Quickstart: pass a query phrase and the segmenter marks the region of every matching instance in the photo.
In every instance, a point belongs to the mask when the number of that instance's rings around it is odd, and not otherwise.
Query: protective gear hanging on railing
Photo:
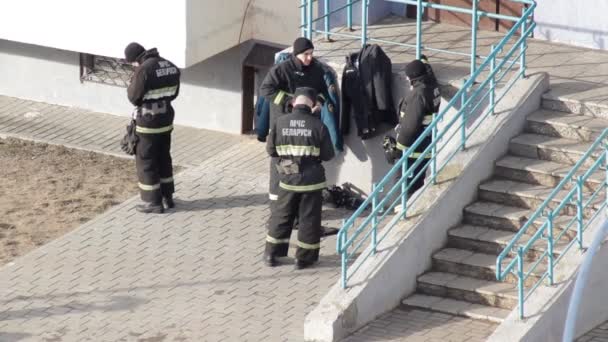
[[[386,123],[392,126],[398,123],[398,119],[394,109],[394,103],[392,95],[392,61],[377,44],[364,46],[359,52],[346,57],[347,64],[343,72],[342,83],[342,109],[340,121],[341,130],[343,134],[348,134],[350,130],[350,121],[351,115],[355,118],[358,134],[362,139],[367,139],[373,136],[380,123]]]

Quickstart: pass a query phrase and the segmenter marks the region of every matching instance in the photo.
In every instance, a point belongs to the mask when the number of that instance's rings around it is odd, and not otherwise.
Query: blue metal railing
[[[347,0],[346,4],[330,11],[330,0],[301,0],[301,35],[311,39],[314,33],[323,34],[326,40],[331,40],[331,35],[360,40],[362,45],[371,42],[383,43],[411,48],[415,48],[417,60],[419,59],[423,49],[431,51],[464,56],[470,56],[470,75],[476,71],[478,58],[487,58],[478,54],[477,34],[479,20],[483,17],[513,22],[519,22],[522,17],[511,16],[478,10],[478,0],[472,2],[471,9],[428,2],[420,0],[383,0],[390,2],[416,6],[416,44],[403,43],[370,37],[368,30],[370,0]],[[443,10],[471,15],[471,53],[465,53],[453,50],[433,48],[422,44],[422,25],[424,8]],[[331,31],[331,17],[341,11],[346,11],[346,20],[348,31],[352,31],[353,25],[353,4],[361,3],[361,34]],[[315,18],[313,14],[314,3],[323,1],[323,15]],[[507,0],[513,2],[536,6],[534,0]],[[323,30],[314,28],[314,24],[323,19]],[[521,67],[525,68],[525,53],[520,62]],[[526,31],[525,22],[521,27],[522,32]],[[525,49],[525,42],[522,48]]]
[[[523,12],[522,16],[491,51],[487,57],[464,83],[462,87],[434,118],[432,122],[410,147],[404,152],[402,157],[391,169],[379,183],[373,185],[373,190],[364,202],[343,225],[337,237],[337,251],[341,256],[342,265],[341,278],[342,287],[346,288],[348,281],[369,256],[375,253],[377,246],[400,219],[407,217],[410,210],[424,191],[431,183],[425,182],[424,186],[415,193],[412,198],[408,198],[408,191],[414,182],[425,175],[426,171],[430,169],[432,184],[436,183],[437,176],[452,159],[459,150],[465,149],[468,138],[479,128],[488,116],[494,113],[495,106],[506,95],[517,80],[525,75],[525,67],[520,65],[519,71],[511,73],[513,66],[526,53],[526,40],[532,33],[536,24],[531,20],[536,4],[529,1],[529,7]],[[432,137],[432,142],[421,152],[422,158],[418,158],[412,165],[408,165],[408,159],[428,137]],[[350,269],[349,262],[356,256],[360,254],[365,242],[370,241],[371,247],[354,269]],[[513,76],[501,89],[496,88],[508,74]],[[371,208],[369,216],[361,218],[362,213]],[[456,149],[450,143],[459,137]],[[507,51],[501,59],[497,57],[503,50]],[[398,214],[391,215],[394,209],[399,206]],[[448,112],[457,111],[453,117],[449,117]],[[441,153],[446,156],[440,160],[436,157]],[[438,123],[446,121],[441,128]],[[401,177],[391,185],[397,176]],[[520,30],[520,36],[515,35]],[[357,224],[358,219],[363,221]],[[479,114],[475,119],[474,114]],[[460,108],[456,107],[459,102]],[[384,193],[385,188],[389,189]]]
[[[511,273],[517,277],[518,295],[518,306],[520,319],[524,317],[524,302],[546,278],[551,286],[554,282],[554,267],[575,243],[582,250],[583,234],[588,226],[607,205],[608,197],[605,192],[608,184],[608,168],[603,169],[606,171],[605,180],[590,193],[583,191],[592,174],[602,167],[608,167],[608,146],[605,141],[608,136],[607,128],[596,140],[547,198],[522,227],[500,254],[496,261],[496,276],[498,280],[504,280]],[[546,240],[548,246],[526,271],[524,255],[540,240]],[[576,238],[566,244],[559,257],[555,257],[555,246],[571,229],[574,224],[576,228]],[[562,214],[567,214],[567,210],[572,210],[573,205],[576,209],[576,214],[568,223],[563,223],[561,232],[556,234],[555,219]],[[533,282],[526,296],[524,284],[533,275],[539,279]],[[541,224],[525,244],[522,240],[522,236],[531,234],[535,226]],[[547,262],[547,269],[540,274],[538,267],[545,258]],[[559,200],[569,183],[574,185],[561,200]],[[585,218],[585,210],[595,212],[590,218]],[[588,165],[593,162],[587,171],[583,170],[583,165]],[[602,203],[599,207],[597,202],[603,194]],[[509,261],[510,255],[516,251],[516,256]]]

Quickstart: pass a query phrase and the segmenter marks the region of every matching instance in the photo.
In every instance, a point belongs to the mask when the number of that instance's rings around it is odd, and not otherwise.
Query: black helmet
[[[406,75],[410,80],[414,80],[419,78],[425,75],[426,73],[426,68],[424,64],[424,63],[419,60],[413,60],[413,61],[409,63],[406,67],[405,71]]]

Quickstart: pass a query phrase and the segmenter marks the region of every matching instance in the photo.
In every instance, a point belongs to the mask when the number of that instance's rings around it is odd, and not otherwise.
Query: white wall
[[[160,0],[133,0],[129,1],[111,0],[100,2],[72,0],[55,0],[51,1],[35,0],[12,0],[3,2],[0,14],[0,39],[4,39],[66,50],[84,52],[99,55],[122,58],[125,46],[132,41],[137,41],[146,47],[158,47],[165,56],[180,66],[184,66],[186,46],[185,0],[164,1]]]
[[[608,49],[608,23],[602,14],[607,13],[608,9],[608,1],[602,0],[570,1],[572,0],[539,0],[537,9],[535,11],[535,20],[538,25],[534,33],[536,38],[573,45],[605,50]]]
[[[78,107],[100,112],[128,116],[134,107],[127,101],[126,88],[89,82],[79,83],[79,58],[78,53],[7,41],[0,39],[0,72],[3,76],[3,80],[0,84],[0,94],[9,96],[62,105]],[[241,120],[241,47],[235,47],[182,71],[182,85],[178,99],[174,103],[176,114],[176,123],[197,127],[240,134]]]

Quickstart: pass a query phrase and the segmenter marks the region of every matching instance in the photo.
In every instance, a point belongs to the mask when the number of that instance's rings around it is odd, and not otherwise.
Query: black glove
[[[399,153],[398,152],[395,138],[394,138],[390,136],[385,136],[382,145],[386,159],[389,164],[395,164],[395,162],[397,158]]]

